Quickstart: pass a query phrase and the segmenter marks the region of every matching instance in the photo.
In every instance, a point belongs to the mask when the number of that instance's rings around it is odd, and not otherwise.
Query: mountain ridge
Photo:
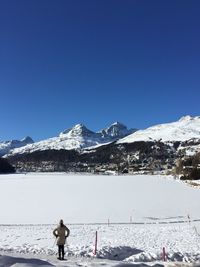
[[[0,156],[2,156],[10,152],[10,150],[12,150],[16,148],[19,148],[25,146],[29,144],[33,144],[34,143],[33,139],[29,136],[26,136],[26,137],[20,140],[16,140],[4,141],[0,142]]]
[[[49,138],[41,141],[10,149],[6,154],[10,155],[11,154],[26,153],[30,153],[38,150],[55,149],[63,149],[70,150],[74,149],[78,150],[91,147],[105,144],[116,141],[118,139],[136,131],[136,129],[130,129],[128,130],[126,126],[121,123],[116,122],[112,124],[108,127],[98,132],[94,132],[90,130],[83,124],[77,124],[71,128],[63,131],[56,137]]]
[[[157,125],[127,135],[126,137],[120,138],[120,134],[123,134],[124,126],[118,123],[115,123],[109,127],[96,133],[91,131],[81,124],[76,125],[72,128],[64,131],[57,137],[52,138],[33,144],[26,145],[25,147],[15,149],[6,155],[10,163],[14,165],[18,171],[54,171],[77,172],[81,172],[104,173],[108,171],[116,173],[134,173],[142,172],[149,173],[160,172],[173,173],[173,169],[175,169],[177,164],[180,160],[189,158],[194,155],[200,152],[200,117],[185,116],[175,122]],[[106,134],[110,135],[109,139]]]
[[[63,131],[56,137],[50,138],[34,143],[27,137],[24,141],[31,141],[23,146],[22,139],[19,147],[18,142],[16,140],[17,147],[14,146],[14,141],[9,143],[7,150],[3,150],[5,156],[15,155],[16,154],[31,153],[37,151],[51,150],[52,149],[58,150],[62,149],[67,150],[73,150],[73,149],[84,152],[86,150],[95,149],[103,145],[107,145],[115,141],[118,146],[125,143],[144,142],[160,142],[173,143],[175,142],[184,143],[182,148],[180,144],[179,148],[194,154],[199,150],[200,130],[200,116],[196,116],[194,117],[187,115],[174,122],[159,124],[149,127],[143,130],[129,129],[123,124],[119,122],[115,122],[108,127],[97,132],[92,131],[83,124],[77,124],[71,128]],[[195,145],[191,145],[191,143],[195,143]]]
[[[138,141],[159,141],[159,140],[164,142],[173,141],[173,142],[178,141],[186,141],[195,138],[200,138],[200,116],[197,116],[193,117],[188,115],[182,117],[177,121],[169,123],[158,124],[147,128],[143,130],[139,130],[136,132],[126,137],[119,141],[117,142],[120,143],[130,143]]]

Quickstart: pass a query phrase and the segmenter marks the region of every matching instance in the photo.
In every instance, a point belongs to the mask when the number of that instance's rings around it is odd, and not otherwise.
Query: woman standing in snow
[[[57,228],[54,229],[53,234],[57,239],[58,251],[58,255],[59,255],[58,259],[60,260],[64,260],[64,247],[66,238],[69,236],[70,232],[70,231],[64,224],[62,219],[61,219]]]

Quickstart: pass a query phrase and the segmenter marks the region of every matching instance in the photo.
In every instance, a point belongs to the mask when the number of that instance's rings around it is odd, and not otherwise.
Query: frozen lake
[[[200,213],[199,205],[200,201],[200,191],[172,178],[168,176],[154,176],[146,175],[124,176],[92,175],[79,175],[60,173],[35,173],[31,174],[26,174],[0,175],[0,185],[1,191],[0,198],[0,202],[4,206],[1,210],[1,224],[55,224],[62,217],[66,223],[96,223],[119,222],[139,222],[156,221],[152,219],[165,220],[180,220],[186,218],[189,214],[192,219],[200,219]]]

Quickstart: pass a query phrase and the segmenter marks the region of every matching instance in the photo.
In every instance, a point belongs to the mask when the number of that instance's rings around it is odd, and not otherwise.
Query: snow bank
[[[0,267],[7,267],[11,266],[15,267],[20,266],[28,267],[35,266],[43,266],[41,267],[49,266],[53,266],[53,265],[46,261],[45,261],[38,259],[34,259],[30,258],[30,259],[19,257],[4,256],[0,256]]]
[[[39,266],[43,267],[54,266],[60,266],[73,267],[77,266],[94,267],[108,266],[117,267],[143,267],[148,266],[157,267],[161,267],[168,266],[165,264],[152,264],[150,265],[141,263],[137,264],[117,263],[115,263],[107,261],[103,261],[103,262],[96,260],[95,259],[91,261],[77,260],[78,259],[69,260],[65,263],[66,262],[54,262],[56,261],[49,258],[50,259],[44,261],[44,260],[37,259],[31,258],[18,257],[8,256],[1,256],[0,254],[0,267],[32,267]]]

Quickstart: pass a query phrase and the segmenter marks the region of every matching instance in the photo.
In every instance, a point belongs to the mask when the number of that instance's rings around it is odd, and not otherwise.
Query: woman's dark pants
[[[64,259],[64,245],[58,245],[58,249],[59,259]]]

